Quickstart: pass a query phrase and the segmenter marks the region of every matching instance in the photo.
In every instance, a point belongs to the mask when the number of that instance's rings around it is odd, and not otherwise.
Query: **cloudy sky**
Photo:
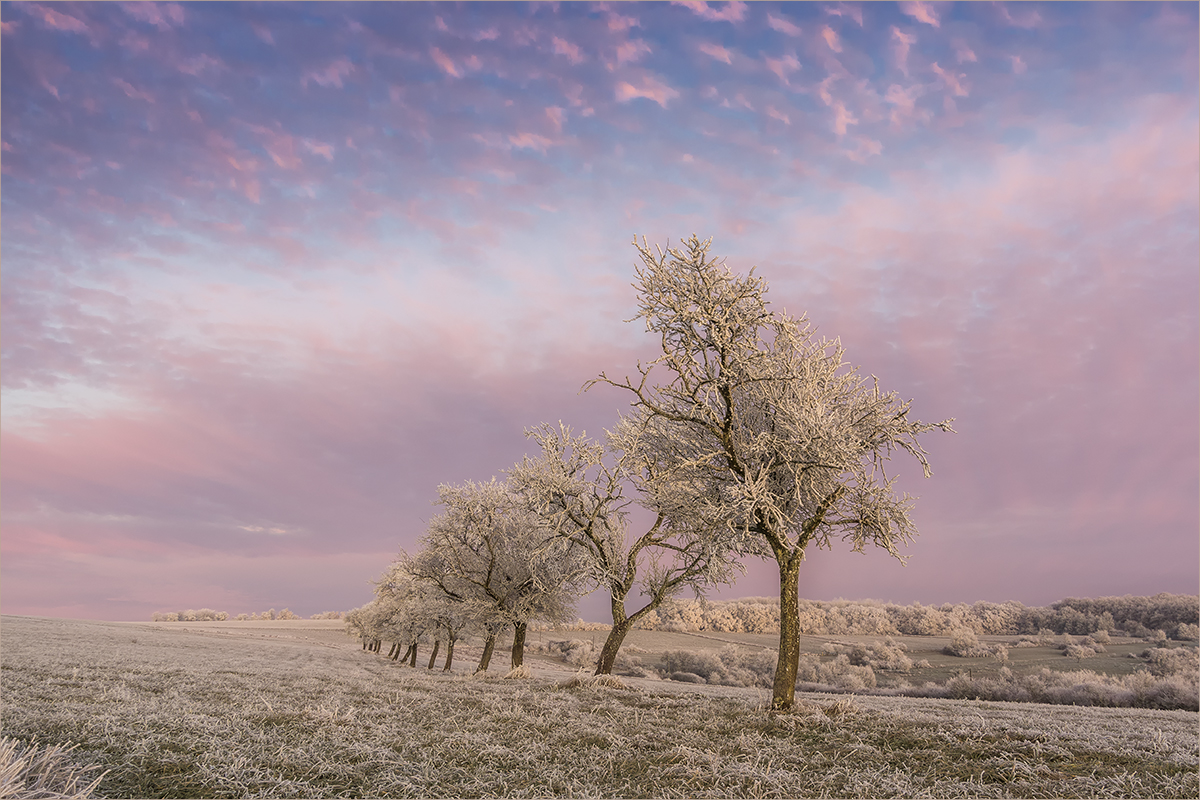
[[[920,496],[907,568],[881,554],[812,553],[801,573],[801,595],[931,603],[1197,591],[1199,576],[1198,332],[1198,24],[1196,3],[602,4],[15,3],[2,7],[2,606],[5,613],[146,620],[152,611],[205,606],[236,613],[286,607],[304,615],[359,606],[399,546],[412,547],[433,512],[436,485],[497,476],[530,449],[522,429],[549,420],[599,435],[629,401],[615,389],[578,390],[601,371],[623,375],[658,346],[633,316],[634,234],[663,245],[697,232],[737,272],[757,265],[776,308],[807,314],[823,335],[841,337],[849,360],[908,398],[921,419],[957,418],[958,435],[928,434],[934,478],[900,462],[901,488]],[[779,584],[772,564],[757,563],[724,597],[773,594]],[[585,618],[605,618],[594,599],[580,607]]]

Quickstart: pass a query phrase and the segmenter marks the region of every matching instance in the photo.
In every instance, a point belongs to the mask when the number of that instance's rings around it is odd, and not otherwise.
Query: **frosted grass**
[[[802,708],[792,715],[769,714],[764,690],[622,678],[607,685],[552,671],[552,662],[529,658],[530,678],[508,679],[410,668],[361,650],[359,643],[276,638],[245,639],[177,626],[4,617],[0,622],[3,734],[22,742],[79,746],[69,754],[77,763],[108,771],[95,790],[101,797],[478,797],[487,796],[714,797],[917,796],[944,797],[1186,797],[1199,795],[1196,712],[1074,707],[895,697],[831,697],[800,693]]]

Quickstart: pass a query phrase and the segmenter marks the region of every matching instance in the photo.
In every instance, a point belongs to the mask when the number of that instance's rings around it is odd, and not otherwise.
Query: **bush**
[[[1195,680],[1200,679],[1200,655],[1196,649],[1187,647],[1178,647],[1174,648],[1154,648],[1143,651],[1142,657],[1147,658],[1150,674],[1160,677],[1173,676],[1183,676]]]
[[[702,676],[695,673],[689,672],[678,671],[676,672],[671,672],[668,676],[670,680],[692,683],[707,683],[706,679]]]
[[[851,692],[856,692],[875,687],[877,683],[873,669],[868,665],[853,665],[848,654],[842,652],[831,661],[823,663],[815,655],[801,654],[797,676],[797,685],[809,689],[830,689]]]
[[[1173,638],[1177,640],[1186,641],[1193,641],[1200,640],[1200,625],[1186,623],[1182,623],[1177,626],[1175,634]]]
[[[553,655],[557,654],[564,663],[581,668],[591,668],[595,666],[598,656],[594,642],[587,640],[572,639],[564,641],[551,641],[546,643],[546,653]]]

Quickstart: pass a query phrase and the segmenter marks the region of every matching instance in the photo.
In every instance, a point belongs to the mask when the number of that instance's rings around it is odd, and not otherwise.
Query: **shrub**
[[[673,672],[668,675],[669,679],[675,681],[693,683],[707,683],[706,679],[700,675],[690,672],[677,671]]]
[[[1142,656],[1148,660],[1149,671],[1153,675],[1161,677],[1178,675],[1190,678],[1194,680],[1200,679],[1200,654],[1196,649],[1187,647],[1157,648],[1144,650]]]
[[[976,634],[971,628],[960,627],[950,631],[950,642],[942,651],[948,655],[963,657],[973,657],[979,653],[979,644]]]
[[[586,640],[572,639],[573,640],[547,642],[546,651],[550,655],[557,654],[566,663],[576,667],[587,668],[594,667],[598,658],[594,642]]]
[[[1098,652],[1094,649],[1083,645],[1070,644],[1064,648],[1064,655],[1080,660],[1096,656]]]
[[[663,668],[666,673],[686,672],[704,676],[716,673],[718,677],[723,670],[723,665],[720,658],[714,653],[710,651],[693,652],[689,651],[667,651],[662,655]]]
[[[1184,641],[1193,641],[1200,640],[1200,625],[1186,623],[1182,623],[1177,626],[1175,634],[1173,638]]]

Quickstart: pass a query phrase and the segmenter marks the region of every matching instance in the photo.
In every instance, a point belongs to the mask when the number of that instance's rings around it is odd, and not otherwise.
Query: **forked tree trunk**
[[[637,617],[641,615],[646,609],[631,618],[626,617],[623,600],[616,597],[611,597],[612,626],[603,646],[594,675],[611,674],[617,656],[624,639]]]
[[[454,652],[455,638],[450,636],[447,643],[447,650],[445,664],[442,671],[450,671]]]
[[[522,666],[527,627],[527,622],[522,621],[515,624],[514,637],[511,653],[511,661],[512,669],[516,669]]]
[[[410,644],[408,648],[404,651],[403,655],[399,659],[401,663],[407,663],[412,655],[415,648],[415,642]]]
[[[772,706],[773,710],[788,710],[794,707],[800,645],[798,595],[798,583],[800,560],[800,553],[791,553],[779,560],[780,576],[780,641],[777,666],[774,680]]]
[[[439,651],[440,645],[440,640],[436,640],[426,669],[431,669],[434,667],[437,656]]]
[[[389,659],[394,661],[397,660],[400,654],[400,642],[395,642],[391,647],[387,656]]]
[[[487,671],[494,649],[497,635],[496,632],[489,631],[478,666],[475,673],[485,672]]]

